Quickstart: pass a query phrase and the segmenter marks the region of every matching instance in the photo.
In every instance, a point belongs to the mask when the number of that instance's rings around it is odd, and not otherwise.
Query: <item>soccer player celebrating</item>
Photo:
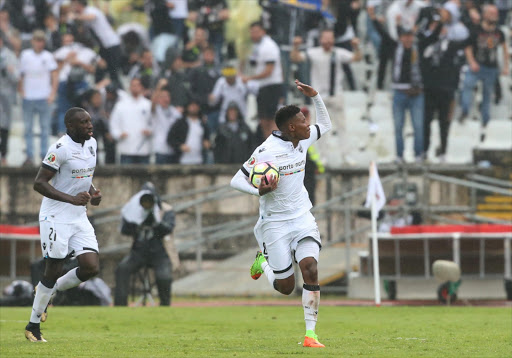
[[[295,282],[292,258],[298,263],[304,280],[302,299],[306,328],[304,347],[325,347],[318,340],[315,330],[320,298],[317,267],[321,242],[319,231],[314,217],[310,212],[312,206],[303,182],[308,147],[331,129],[331,122],[323,101],[317,91],[311,87],[296,80],[295,84],[300,91],[314,101],[317,117],[317,124],[309,126],[299,107],[292,105],[282,107],[275,115],[275,121],[279,130],[272,133],[254,152],[252,156],[233,177],[231,186],[240,191],[260,197],[259,219],[253,231],[260,247],[250,271],[253,279],[258,279],[264,272],[272,286],[282,294],[289,295],[294,291]],[[267,183],[263,180],[258,189],[252,186],[248,179],[252,167],[261,162],[268,162],[278,169],[280,174],[279,186],[277,178],[273,177]]]
[[[40,228],[42,252],[46,262],[44,276],[37,286],[30,320],[25,329],[25,337],[32,342],[46,342],[40,331],[40,322],[46,320],[46,309],[53,293],[69,289],[97,275],[99,267],[98,245],[94,230],[86,215],[86,204],[90,201],[91,205],[99,205],[102,197],[100,191],[93,186],[92,180],[96,164],[97,142],[92,136],[93,128],[90,115],[83,109],[75,107],[68,110],[65,115],[66,134],[50,147],[44,159],[34,182],[34,189],[44,196],[40,210]],[[76,256],[79,266],[60,277],[65,258],[72,255]]]

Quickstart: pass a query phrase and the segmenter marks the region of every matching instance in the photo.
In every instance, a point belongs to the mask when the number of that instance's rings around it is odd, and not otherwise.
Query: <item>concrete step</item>
[[[512,197],[508,196],[493,195],[491,196],[487,196],[483,199],[486,203],[503,204],[512,204]]]
[[[477,206],[477,210],[482,211],[505,211],[512,212],[512,203],[508,204],[509,203],[489,203],[485,204],[478,204]]]
[[[503,220],[512,221],[512,213],[510,212],[499,212],[493,211],[495,212],[477,212],[476,215],[479,216],[488,218],[497,219]]]

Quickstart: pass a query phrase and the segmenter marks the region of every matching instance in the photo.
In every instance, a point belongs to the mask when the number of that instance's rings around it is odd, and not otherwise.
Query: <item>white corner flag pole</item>
[[[374,281],[375,303],[378,308],[381,304],[380,283],[380,279],[379,256],[378,248],[377,231],[377,217],[378,215],[377,210],[376,199],[373,195],[371,202],[371,219],[372,241],[373,261]]]
[[[371,219],[372,241],[373,263],[374,282],[375,302],[376,306],[380,306],[381,302],[380,289],[380,278],[379,259],[377,233],[377,222],[378,212],[384,207],[386,199],[379,176],[376,164],[372,161],[370,164],[369,173],[368,191],[365,206],[371,208]]]

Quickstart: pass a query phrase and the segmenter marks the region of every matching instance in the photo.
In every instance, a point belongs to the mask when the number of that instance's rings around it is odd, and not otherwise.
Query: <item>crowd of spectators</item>
[[[345,123],[343,91],[362,89],[362,81],[351,68],[351,62],[375,59],[377,89],[387,89],[386,77],[390,79],[396,147],[396,162],[403,162],[404,145],[403,134],[406,111],[410,112],[414,133],[414,153],[418,162],[425,160],[430,143],[430,124],[436,118],[440,126],[440,145],[435,152],[441,162],[445,160],[451,120],[460,101],[459,121],[463,122],[471,110],[476,83],[482,81],[482,102],[480,106],[482,125],[481,140],[485,139],[493,92],[498,102],[501,93],[499,74],[509,75],[509,55],[501,27],[507,24],[512,3],[506,0],[323,0],[333,18],[320,11],[298,10],[273,0],[258,0],[261,17],[245,27],[252,46],[246,62],[235,56],[234,43],[226,41],[226,25],[232,16],[229,0],[131,0],[130,10],[145,13],[146,23],[117,23],[109,9],[110,2],[94,0],[0,0],[0,155],[5,166],[14,103],[19,103],[23,112],[26,165],[31,165],[47,151],[49,135],[61,136],[65,130],[63,118],[68,107],[79,106],[89,110],[94,124],[94,135],[100,142],[102,164],[167,164],[240,163],[275,129],[273,114],[290,96],[291,75],[313,85],[322,95],[332,118],[336,140],[319,147],[320,153],[337,152],[338,164],[350,163],[351,135]],[[254,133],[249,126],[247,99],[251,94],[256,97],[258,122]],[[39,119],[40,151],[34,151],[34,119]],[[365,29],[358,29],[360,14],[366,17]]]

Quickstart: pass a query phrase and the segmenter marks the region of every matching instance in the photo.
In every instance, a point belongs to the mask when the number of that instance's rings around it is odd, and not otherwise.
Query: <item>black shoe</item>
[[[25,329],[25,336],[29,341],[34,342],[47,342],[43,337],[41,332],[40,329],[40,324],[33,323],[29,322]]]

